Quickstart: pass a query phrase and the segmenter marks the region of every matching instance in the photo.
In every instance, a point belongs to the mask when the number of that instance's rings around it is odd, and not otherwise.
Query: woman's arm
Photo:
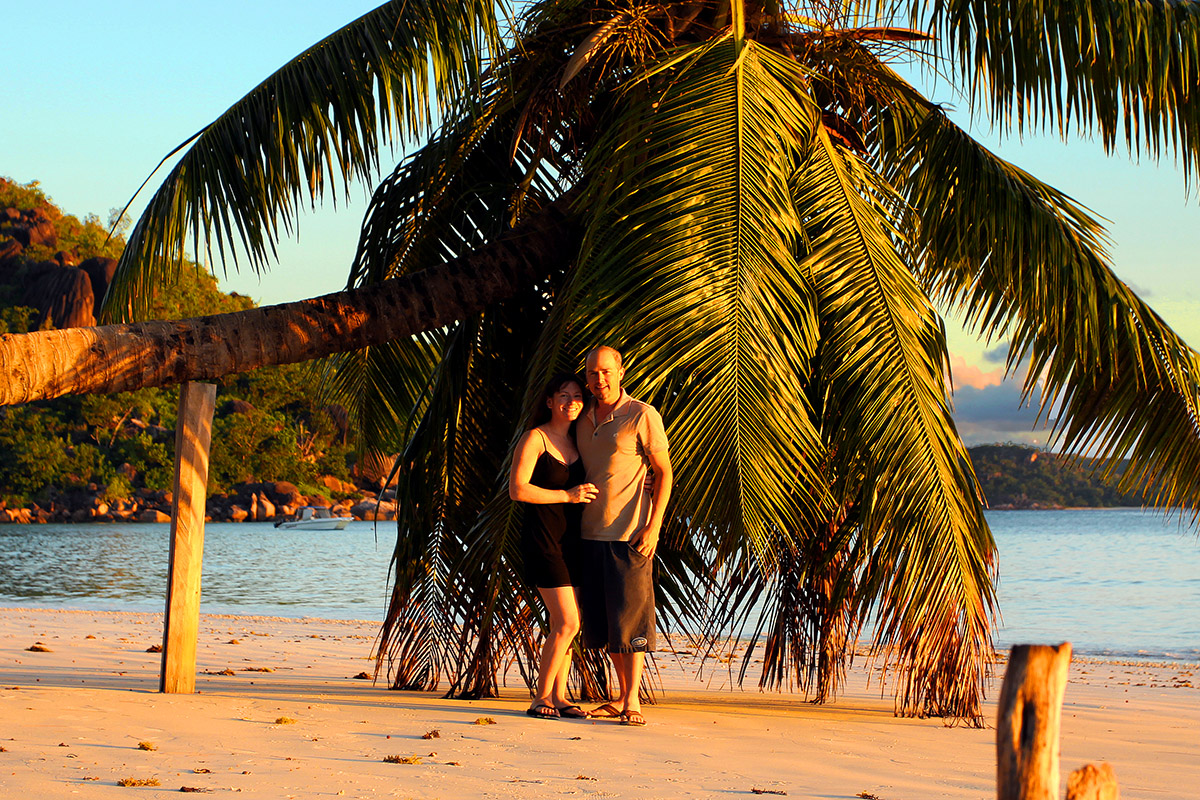
[[[542,437],[532,430],[525,433],[520,440],[514,453],[512,466],[510,470],[509,491],[510,498],[517,501],[538,504],[567,503],[587,503],[596,496],[596,489],[592,484],[586,483],[563,490],[551,490],[536,486],[530,483],[533,471],[540,456],[544,451]]]

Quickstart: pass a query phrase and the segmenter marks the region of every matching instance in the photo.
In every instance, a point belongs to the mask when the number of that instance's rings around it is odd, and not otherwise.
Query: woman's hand
[[[584,483],[565,490],[567,494],[569,503],[588,503],[595,499],[598,494],[597,488],[591,483]]]

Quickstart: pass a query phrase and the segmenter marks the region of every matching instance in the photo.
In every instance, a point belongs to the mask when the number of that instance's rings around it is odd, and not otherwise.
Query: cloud
[[[951,370],[954,387],[971,387],[977,389],[982,389],[991,386],[998,386],[1004,382],[1004,367],[1000,366],[993,370],[985,371],[974,365],[968,364],[961,355],[951,354]]]
[[[1006,342],[990,350],[984,352],[983,357],[984,361],[991,363],[1004,364],[1007,360],[1010,349],[1010,344]]]
[[[953,417],[961,437],[967,445],[1001,442],[1017,442],[1042,446],[1046,444],[1049,431],[1043,424],[1038,424],[1038,395],[1034,395],[1032,407],[1021,405],[1021,375],[1012,379],[978,386],[962,383],[953,395]],[[960,379],[956,370],[956,382]]]
[[[1143,300],[1151,298],[1155,296],[1154,291],[1147,286],[1129,281],[1125,281],[1126,285]]]

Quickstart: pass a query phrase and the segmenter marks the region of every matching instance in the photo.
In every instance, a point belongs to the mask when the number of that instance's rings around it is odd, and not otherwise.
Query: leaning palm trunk
[[[0,336],[0,373],[7,377],[0,385],[0,405],[11,405],[70,394],[120,392],[146,387],[209,379],[270,365],[293,363],[382,344],[450,324],[516,292],[572,256],[581,235],[564,202],[548,207],[487,247],[429,270],[376,285],[297,302],[199,318],[69,329]]]

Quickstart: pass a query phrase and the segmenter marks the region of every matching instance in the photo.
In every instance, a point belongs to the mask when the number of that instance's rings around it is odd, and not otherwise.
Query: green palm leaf
[[[828,444],[839,472],[861,470],[866,493],[859,498],[864,570],[858,599],[861,609],[873,608],[876,616],[875,646],[902,665],[907,676],[898,700],[904,713],[933,712],[979,720],[978,694],[991,653],[989,616],[995,603],[990,574],[995,548],[983,517],[979,491],[967,455],[951,419],[946,392],[948,365],[942,326],[931,304],[897,251],[892,231],[884,227],[897,201],[889,185],[846,150],[836,147],[822,131],[799,178],[797,204],[806,211],[815,232],[808,262],[815,277],[823,322],[820,377],[828,385],[830,409],[837,419]]]
[[[802,230],[786,182],[798,145],[813,127],[813,109],[801,90],[806,81],[796,64],[750,42],[738,53],[731,38],[677,53],[673,65],[628,87],[586,165],[592,220],[583,258],[558,315],[570,327],[568,349],[576,352],[606,341],[626,353],[632,389],[659,406],[668,427],[677,479],[673,514],[690,519],[690,528],[720,528],[725,553],[749,544],[767,565],[787,543],[807,507],[820,503],[820,494],[797,487],[814,487],[813,464],[821,451],[803,391],[816,334],[812,287],[793,255]]]
[[[1144,149],[1155,159],[1166,149],[1178,156],[1187,171],[1200,151],[1200,105],[1196,101],[1196,88],[1200,83],[1200,4],[1191,0],[1180,2],[1126,2],[1122,0],[1000,0],[938,0],[910,5],[913,22],[937,36],[939,50],[963,77],[972,98],[985,104],[994,122],[1015,125],[1018,130],[1051,127],[1065,136],[1073,126],[1082,135],[1096,130],[1109,151],[1123,138],[1132,153]]]
[[[186,150],[157,190],[130,235],[106,302],[109,316],[141,316],[152,286],[175,282],[186,246],[211,254],[214,242],[221,258],[229,257],[237,264],[241,247],[255,270],[262,269],[273,254],[275,241],[289,231],[298,208],[323,196],[329,182],[347,189],[352,179],[368,179],[376,168],[380,133],[416,136],[429,128],[434,112],[449,110],[474,82],[485,47],[498,41],[493,4],[489,0],[394,0],[367,14],[313,46],[262,83],[212,123],[180,145],[175,152]]]
[[[534,595],[521,579],[518,508],[507,499],[506,482],[510,446],[519,423],[523,386],[520,369],[544,320],[543,297],[533,290],[458,325],[449,333],[430,388],[429,400],[418,412],[414,434],[402,454],[398,488],[398,538],[393,562],[394,592],[381,637],[380,656],[387,658],[395,687],[404,687],[409,675],[447,677],[451,694],[475,698],[496,693],[497,672],[510,654],[516,656],[523,672],[530,675],[534,618],[529,605]],[[415,629],[414,620],[425,621]]]
[[[485,318],[461,322],[447,337],[423,413],[415,418],[415,429],[400,457],[398,476],[398,538],[392,564],[393,589],[389,609],[380,637],[379,658],[387,659],[393,684],[398,688],[436,688],[444,675],[456,678],[455,646],[461,624],[457,602],[462,539],[477,515],[500,467],[489,446],[489,404],[480,371],[489,356],[480,354],[477,343],[489,340]]]
[[[428,399],[428,390],[442,350],[443,333],[430,332],[406,339],[396,340],[380,346],[331,357],[320,365],[319,384],[330,400],[346,406],[357,429],[361,452],[390,456],[403,450],[411,433],[409,421],[419,419]]]
[[[929,111],[913,134],[898,168],[914,214],[913,233],[924,260],[925,279],[949,302],[964,310],[974,327],[988,337],[1011,337],[1009,369],[1028,356],[1026,396],[1041,386],[1043,409],[1055,414],[1059,443],[1066,451],[1101,456],[1112,471],[1123,457],[1130,459],[1120,484],[1126,492],[1152,486],[1150,497],[1156,504],[1200,509],[1200,363],[1195,352],[1114,274],[1107,261],[1103,228],[1097,220],[1068,197],[987,151],[937,111]]]

